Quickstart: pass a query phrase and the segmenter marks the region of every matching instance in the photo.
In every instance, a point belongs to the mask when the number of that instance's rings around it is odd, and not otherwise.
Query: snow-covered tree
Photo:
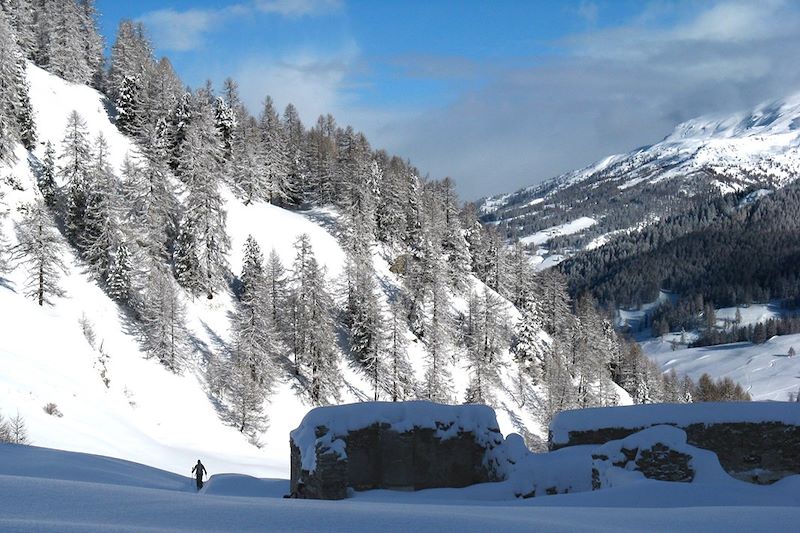
[[[62,141],[59,162],[58,176],[62,179],[68,191],[67,211],[67,225],[70,236],[76,243],[85,228],[88,188],[92,164],[92,154],[89,144],[86,123],[76,111],[72,111],[69,115],[65,135]]]
[[[67,271],[62,259],[64,248],[61,238],[55,227],[53,219],[42,199],[37,199],[34,203],[21,207],[23,215],[21,219],[16,225],[17,244],[12,248],[12,258],[26,269],[25,295],[33,299],[41,306],[52,303],[52,298],[63,296],[65,291],[59,286],[60,275]]]
[[[469,322],[470,326],[466,337],[468,366],[470,374],[470,379],[466,399],[467,403],[489,403],[492,399],[491,391],[499,382],[500,354],[505,343],[503,328],[500,318],[502,311],[500,299],[485,288],[481,295],[472,294],[470,309],[471,316]]]
[[[132,291],[131,277],[133,270],[130,260],[130,255],[127,244],[123,241],[117,244],[116,251],[111,257],[106,284],[106,289],[110,297],[124,305],[130,302]]]
[[[213,298],[215,291],[222,285],[227,268],[226,255],[230,245],[226,229],[226,215],[220,191],[220,143],[215,131],[210,111],[207,107],[202,107],[196,114],[186,133],[182,148],[179,164],[180,174],[186,186],[184,229],[190,231],[195,240],[201,289],[209,299]]]
[[[271,392],[278,373],[277,356],[280,350],[278,337],[269,307],[269,293],[264,271],[263,256],[256,241],[250,235],[245,244],[241,276],[242,290],[238,307],[232,319],[232,370],[229,374],[228,384],[232,421],[239,430],[253,437],[265,429],[266,417],[263,404]]]
[[[261,133],[255,120],[250,116],[240,127],[232,140],[231,157],[232,178],[235,189],[246,206],[255,201],[268,198],[269,184],[266,167],[263,160],[264,152],[261,145]]]
[[[119,184],[108,160],[108,144],[101,133],[95,142],[94,157],[86,189],[86,204],[84,229],[78,240],[84,257],[94,269],[101,281],[107,281],[114,251],[116,250],[120,237],[120,232],[117,219],[118,206]]]
[[[261,134],[261,154],[260,159],[263,165],[267,187],[266,198],[270,203],[278,205],[290,205],[294,193],[288,175],[288,157],[285,137],[282,124],[271,99],[268,95],[265,100],[264,105],[259,121],[259,126]]]
[[[38,188],[49,208],[54,208],[56,204],[56,198],[57,194],[55,152],[51,142],[46,143],[40,174],[38,178]]]
[[[269,303],[273,321],[278,329],[282,331],[285,318],[280,315],[280,310],[285,309],[286,293],[286,270],[281,261],[280,257],[273,247],[271,250],[265,266],[265,275],[267,286],[269,293]]]
[[[300,378],[304,390],[315,404],[325,403],[337,397],[341,378],[338,363],[332,313],[333,301],[326,288],[323,268],[316,262],[308,234],[300,234],[295,243],[296,255],[289,284],[289,297],[290,319],[287,331],[294,359],[294,373]]]
[[[392,401],[402,401],[416,397],[416,384],[413,370],[409,361],[407,352],[408,342],[406,336],[406,329],[402,306],[397,302],[390,303],[388,323],[386,327],[385,356],[385,377],[383,381],[384,391]]]
[[[147,266],[141,304],[140,319],[142,326],[143,344],[150,357],[156,357],[165,366],[173,372],[179,373],[189,353],[188,334],[185,325],[185,309],[167,266],[151,258]]]

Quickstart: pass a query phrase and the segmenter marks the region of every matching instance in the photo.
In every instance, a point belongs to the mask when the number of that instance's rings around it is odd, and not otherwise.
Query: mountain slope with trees
[[[21,306],[26,282],[33,298],[22,322],[10,315],[14,348],[4,353],[9,406],[30,417],[31,435],[41,443],[103,452],[109,445],[97,418],[134,429],[135,437],[181,448],[204,439],[180,417],[212,428],[209,446],[238,437],[283,458],[286,433],[310,406],[347,401],[425,399],[447,402],[485,402],[497,408],[505,430],[520,432],[535,446],[545,423],[559,410],[629,401],[683,400],[634,346],[617,335],[608,319],[588,299],[572,302],[557,271],[535,275],[522,248],[508,249],[498,234],[480,225],[475,210],[460,206],[452,180],[426,180],[408,161],[371,147],[365,136],[325,115],[307,129],[291,104],[280,114],[268,97],[255,117],[242,105],[233,79],[218,92],[210,84],[187,92],[165,58],[156,60],[142,24],[122,21],[111,54],[109,69],[93,70],[97,32],[91,2],[80,2],[63,23],[75,31],[68,47],[45,48],[63,28],[48,26],[45,6],[21,0],[0,17],[4,27],[2,116],[7,144],[0,173],[7,215],[2,225],[5,271],[0,288],[6,311]],[[69,411],[71,431],[64,432],[62,420],[38,414],[48,390],[79,398]],[[28,341],[42,313],[46,331],[69,331],[70,341],[56,351],[47,338]],[[57,77],[64,53],[79,64],[68,81]],[[74,371],[46,365],[52,356],[78,365]],[[37,270],[34,249],[45,250],[48,268]],[[76,393],[81,384],[93,382],[89,404]],[[70,440],[76,426],[94,427],[85,438]],[[23,35],[31,25],[41,36],[29,47]],[[16,19],[19,3],[33,18]],[[29,354],[38,365],[17,365]]]

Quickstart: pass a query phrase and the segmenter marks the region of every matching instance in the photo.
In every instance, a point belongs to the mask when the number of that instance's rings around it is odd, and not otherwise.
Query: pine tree
[[[20,53],[16,40],[16,36],[13,29],[6,19],[6,13],[0,10],[0,162],[6,162],[10,165],[15,162],[14,149],[14,143],[20,138],[17,123],[17,115],[19,108],[19,93],[20,95],[18,68]]]
[[[151,357],[155,357],[166,367],[174,372],[179,373],[189,353],[188,336],[185,326],[185,309],[167,267],[152,258],[147,268],[147,276],[144,283],[140,317],[143,335],[143,345]]]
[[[307,187],[306,180],[307,180],[305,160],[304,155],[306,134],[298,112],[294,105],[290,103],[285,108],[283,119],[283,129],[285,137],[287,164],[287,181],[289,185],[289,205],[301,205],[304,201],[304,192]]]
[[[35,148],[37,135],[34,117],[34,112],[30,100],[30,85],[27,79],[26,72],[26,63],[21,57],[17,62],[17,79],[16,83],[17,91],[17,109],[16,116],[19,132],[20,141],[27,150],[31,151]]]
[[[521,309],[522,315],[515,329],[511,348],[511,352],[518,366],[531,380],[534,384],[538,384],[541,378],[547,347],[540,334],[541,328],[538,322],[535,310],[529,306]]]
[[[112,47],[110,65],[108,76],[108,92],[112,101],[119,102],[120,95],[126,78],[138,78],[142,82],[141,76],[146,72],[152,69],[153,63],[152,47],[145,36],[144,28],[141,23],[135,23],[129,20],[122,20],[119,25],[114,45]],[[131,101],[141,101],[139,96],[131,97]],[[137,110],[130,110],[130,113],[135,114]],[[139,87],[144,88],[144,82]]]
[[[58,175],[63,181],[68,190],[67,224],[70,237],[76,242],[85,228],[88,190],[87,185],[90,180],[92,154],[89,145],[86,124],[76,111],[72,111],[68,118],[67,128],[62,143]]]
[[[106,289],[110,297],[123,304],[127,304],[130,302],[132,293],[131,276],[133,270],[130,261],[130,255],[126,243],[122,241],[118,243],[115,253],[112,255],[106,285]]]
[[[92,86],[97,89],[104,89],[104,66],[105,58],[104,56],[105,44],[104,40],[98,29],[98,17],[94,0],[80,0],[78,3],[80,14],[79,20],[81,25],[85,61],[90,75],[89,80]]]
[[[390,315],[386,334],[386,378],[384,382],[385,391],[393,402],[406,400],[416,396],[416,385],[413,370],[408,359],[407,350],[408,342],[406,337],[402,306],[395,302],[390,305]]]
[[[426,371],[423,392],[424,397],[431,401],[446,403],[450,401],[452,397],[451,375],[447,363],[452,331],[452,318],[450,306],[450,301],[445,280],[444,268],[441,257],[433,259],[432,264],[430,291],[430,301],[427,320],[425,324],[424,337],[427,348],[425,366]]]
[[[238,134],[232,139],[232,171],[235,189],[246,206],[256,201],[268,198],[269,184],[263,159],[263,152],[260,138],[261,134],[255,119],[248,117],[238,130]]]
[[[87,60],[87,40],[83,23],[84,15],[80,7],[73,1],[59,2],[58,8],[53,12],[54,17],[54,30],[49,37],[50,43],[49,54],[47,66],[50,71],[58,76],[75,83],[90,83],[95,73]]]
[[[55,150],[49,140],[46,145],[41,167],[41,171],[37,183],[39,190],[43,197],[47,206],[54,209],[56,203],[57,187],[55,179],[56,174],[55,155]]]
[[[296,255],[292,270],[289,301],[290,315],[290,324],[287,332],[294,359],[293,364],[294,374],[302,379],[304,391],[308,393],[313,403],[321,404],[337,397],[341,380],[335,348],[334,327],[332,316],[333,302],[325,287],[324,271],[318,264],[311,248],[310,240],[307,234],[301,234],[295,242]]]
[[[261,131],[261,147],[262,153],[260,158],[264,166],[264,174],[268,188],[266,192],[266,200],[275,205],[290,205],[294,192],[289,181],[288,172],[288,157],[285,137],[282,124],[274,108],[271,98],[267,95],[259,121],[259,127]]]
[[[467,353],[470,378],[466,399],[467,403],[487,403],[492,401],[491,389],[498,384],[501,347],[505,344],[503,337],[502,326],[499,321],[501,311],[499,298],[485,289],[480,296],[472,295],[471,312],[475,314],[470,320],[471,327],[467,335]]]
[[[86,202],[84,230],[79,237],[79,242],[83,255],[96,272],[100,280],[105,282],[108,278],[112,255],[120,239],[117,219],[118,205],[119,184],[110,166],[108,159],[108,145],[101,133],[96,140],[94,152],[94,159],[86,189]]]
[[[126,218],[130,225],[137,228],[136,237],[137,247],[147,251],[150,256],[166,261],[177,231],[177,215],[179,208],[169,176],[166,122],[162,120],[153,125],[146,125],[143,130],[142,161],[138,162],[127,158],[123,165],[123,194],[127,208]]]
[[[222,283],[227,269],[226,254],[230,245],[225,227],[226,215],[219,189],[220,145],[214,129],[213,122],[209,109],[203,107],[197,113],[187,131],[183,144],[181,158],[179,165],[181,177],[186,185],[186,195],[185,218],[187,231],[191,231],[196,243],[199,279],[203,280],[200,289],[211,299]]]
[[[51,297],[60,297],[65,294],[59,285],[60,274],[66,273],[66,267],[61,258],[63,247],[60,236],[55,228],[53,219],[42,199],[37,199],[34,203],[24,207],[22,220],[16,225],[17,243],[12,249],[12,258],[27,269],[27,276],[25,284],[25,295],[35,300],[42,307],[45,303],[52,304]]]
[[[274,323],[279,330],[283,330],[283,321],[284,317],[278,311],[285,309],[286,291],[286,271],[277,252],[273,248],[270,252],[265,268],[265,274],[267,286],[269,293],[269,301],[270,309]]]
[[[263,258],[257,242],[249,235],[245,245],[241,277],[242,289],[239,305],[233,320],[232,328],[233,336],[233,370],[230,374],[229,387],[229,395],[232,405],[232,420],[238,429],[254,438],[256,434],[264,430],[267,416],[263,412],[264,402],[271,392],[278,372],[276,357],[279,351],[278,338],[269,308],[269,293],[264,272]]]

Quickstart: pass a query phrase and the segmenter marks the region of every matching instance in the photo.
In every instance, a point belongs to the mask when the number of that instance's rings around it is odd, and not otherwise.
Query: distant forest
[[[617,237],[601,248],[577,255],[561,264],[561,270],[567,275],[570,294],[591,293],[604,306],[636,306],[656,299],[659,289],[666,289],[678,293],[688,312],[696,313],[709,304],[720,307],[779,299],[789,306],[796,306],[800,292],[800,207],[800,187],[793,185],[779,190],[755,203],[742,202],[750,191],[726,195],[692,207],[683,213],[669,217],[640,231]]]

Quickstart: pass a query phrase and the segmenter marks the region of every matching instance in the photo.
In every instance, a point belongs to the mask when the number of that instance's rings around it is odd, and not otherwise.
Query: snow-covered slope
[[[643,351],[660,365],[665,372],[674,368],[680,375],[686,374],[696,381],[704,372],[717,379],[728,377],[741,384],[754,400],[765,400],[788,401],[790,393],[796,394],[800,389],[800,356],[789,357],[789,348],[800,349],[800,334],[773,337],[763,344],[739,343],[687,349],[678,349],[673,351],[671,343],[656,339],[651,339],[642,343]]]
[[[213,475],[199,495],[195,493],[190,479],[138,464],[115,459],[36,448],[0,445],[0,529],[7,531],[232,531],[406,531],[429,532],[452,531],[610,531],[793,531],[800,517],[800,476],[791,476],[769,486],[751,485],[722,475],[700,476],[696,483],[672,483],[633,478],[610,489],[515,500],[509,482],[480,484],[462,489],[434,489],[415,492],[377,491],[358,492],[345,502],[280,498],[288,491],[288,481],[236,475]],[[569,477],[577,464],[586,464],[582,475],[589,480],[591,447],[576,447],[546,455],[559,456],[559,460],[541,457],[563,467],[550,473],[557,478]]]
[[[711,195],[758,188],[763,192],[750,199],[755,201],[766,193],[796,180],[800,172],[800,92],[782,100],[764,103],[747,112],[724,116],[706,116],[684,122],[659,143],[624,154],[613,155],[584,168],[570,172],[539,185],[484,200],[480,208],[485,220],[506,226],[522,238],[532,238],[538,246],[559,235],[551,233],[544,242],[536,236],[548,228],[573,223],[583,217],[590,217],[599,221],[595,226],[581,228],[585,237],[573,251],[589,244],[593,248],[601,244],[595,237],[652,223],[664,216],[681,210],[686,200],[702,193]]]
[[[295,395],[290,378],[282,379],[267,408],[271,426],[261,438],[263,448],[252,447],[242,435],[221,421],[205,386],[203,371],[206,354],[222,349],[229,338],[228,314],[233,308],[233,295],[225,292],[211,300],[193,299],[184,294],[190,331],[196,350],[183,375],[174,375],[142,352],[134,327],[92,279],[85,266],[70,250],[63,255],[68,271],[61,282],[67,296],[55,299],[53,307],[39,307],[22,295],[25,273],[19,266],[0,279],[0,411],[6,415],[21,414],[27,422],[31,439],[36,445],[108,455],[150,464],[174,472],[185,472],[201,456],[213,471],[232,471],[261,476],[285,476],[288,471],[288,436],[311,406]],[[294,257],[293,243],[300,234],[307,233],[318,260],[326,267],[328,279],[335,284],[344,264],[344,254],[337,240],[338,213],[323,209],[306,212],[288,211],[262,202],[244,206],[231,193],[224,191],[232,249],[228,260],[234,273],[240,271],[242,246],[248,234],[252,234],[266,254],[273,247],[288,268]],[[136,146],[110,123],[102,95],[87,87],[72,85],[30,64],[28,71],[39,142],[32,158],[42,158],[47,140],[58,149],[69,113],[74,109],[85,119],[91,139],[102,132],[109,144],[111,165],[118,170],[127,154],[135,154]],[[15,168],[0,167],[0,185],[9,214],[2,232],[13,245],[17,207],[34,199],[35,184],[27,151],[18,146]],[[525,431],[545,435],[528,410],[518,407],[509,391],[514,391],[511,358],[504,353],[503,386],[496,390],[498,417],[502,432]],[[343,402],[371,399],[371,388],[361,375],[346,364],[342,356],[342,369],[346,382],[341,392]],[[400,284],[380,249],[375,249],[375,267],[382,286],[390,290]],[[410,359],[418,379],[423,377],[424,345],[408,331]],[[452,371],[458,401],[462,401],[468,380],[466,363],[458,363]],[[46,403],[56,403],[63,417],[48,415],[43,409]],[[104,367],[109,386],[101,380],[101,351],[109,356]],[[94,333],[95,343],[91,346],[83,332],[87,324]],[[508,321],[517,320],[516,311],[507,304]],[[465,298],[454,299],[456,309],[466,309]],[[482,283],[472,278],[473,288],[483,290]]]

